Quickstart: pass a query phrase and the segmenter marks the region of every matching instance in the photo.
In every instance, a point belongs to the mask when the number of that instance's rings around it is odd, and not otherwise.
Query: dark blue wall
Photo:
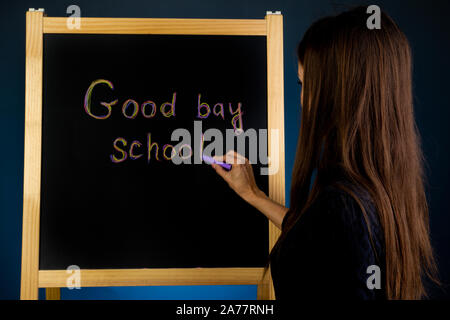
[[[263,18],[267,10],[281,10],[284,16],[286,165],[286,186],[288,191],[299,126],[299,94],[296,77],[295,46],[309,25],[319,17],[340,11],[348,5],[365,4],[377,4],[394,18],[408,37],[412,45],[414,56],[414,77],[416,118],[423,140],[423,147],[427,161],[427,168],[432,237],[440,267],[442,281],[450,284],[450,205],[448,200],[449,182],[450,112],[448,95],[450,67],[450,29],[448,16],[450,12],[450,0],[418,1],[375,1],[369,2],[321,0],[295,0],[287,1],[249,0],[203,1],[163,0],[140,1],[136,0],[116,1],[17,1],[11,1],[0,11],[0,66],[0,133],[2,148],[0,160],[0,299],[19,299],[21,247],[24,119],[25,47],[25,12],[30,8],[44,8],[48,16],[65,16],[67,6],[75,4],[81,7],[83,17],[143,17],[166,18],[238,18],[246,19]],[[254,299],[256,295],[256,286],[222,286],[214,287],[83,288],[77,291],[62,290],[62,297],[66,299],[218,299]],[[437,298],[450,298],[449,294],[441,290],[434,290],[433,296]]]

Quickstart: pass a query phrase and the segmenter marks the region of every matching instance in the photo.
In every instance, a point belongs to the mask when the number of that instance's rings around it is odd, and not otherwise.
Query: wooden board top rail
[[[80,18],[80,29],[70,29],[67,25],[67,18],[63,17],[44,17],[43,22],[43,33],[98,34],[159,34],[208,35],[249,35],[266,36],[266,19],[180,19],[174,18],[170,19],[154,18],[149,19],[143,18]]]

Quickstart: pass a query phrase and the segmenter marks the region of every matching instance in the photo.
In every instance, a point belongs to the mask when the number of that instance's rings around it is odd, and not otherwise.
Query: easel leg
[[[46,288],[46,300],[60,300],[60,288]]]
[[[275,297],[271,279],[270,275],[264,281],[260,281],[257,286],[257,300],[275,300]]]

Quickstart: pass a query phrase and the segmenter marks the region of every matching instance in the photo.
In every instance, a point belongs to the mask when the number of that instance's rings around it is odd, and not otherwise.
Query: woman
[[[298,74],[302,87],[302,120],[292,178],[290,209],[286,208],[272,201],[256,187],[251,165],[247,161],[244,165],[236,164],[229,173],[217,165],[212,166],[234,191],[268,217],[283,232],[269,256],[276,297],[285,304],[304,298],[360,299],[419,299],[425,296],[424,276],[433,279],[436,269],[429,237],[428,209],[424,190],[422,156],[413,113],[411,54],[407,39],[390,17],[383,13],[381,17],[381,30],[368,30],[366,8],[360,7],[339,15],[319,20],[308,29],[298,47]],[[239,155],[232,153],[218,159],[232,163]]]

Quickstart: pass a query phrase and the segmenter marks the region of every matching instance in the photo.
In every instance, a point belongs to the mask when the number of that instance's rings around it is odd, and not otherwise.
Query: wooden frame
[[[39,233],[40,211],[41,154],[42,116],[43,33],[85,33],[108,34],[176,34],[217,35],[262,35],[267,37],[268,118],[268,129],[278,129],[278,141],[273,141],[269,133],[269,158],[272,150],[276,150],[278,156],[271,160],[270,165],[278,167],[277,173],[269,176],[269,197],[280,204],[285,205],[284,131],[283,56],[283,19],[281,14],[268,13],[264,19],[247,20],[209,19],[150,19],[106,18],[81,18],[81,29],[67,29],[66,18],[43,17],[43,11],[27,11],[26,16],[26,71],[25,118],[24,180],[21,292],[21,299],[31,300],[38,299],[38,288],[47,288],[47,299],[60,299],[60,287],[65,287],[68,275],[65,270],[39,270]],[[258,299],[275,299],[270,272],[262,279],[263,268],[191,268],[181,269],[115,269],[81,270],[81,286],[203,285],[223,285],[254,284],[258,285]],[[277,227],[269,221],[269,252],[280,234]]]

